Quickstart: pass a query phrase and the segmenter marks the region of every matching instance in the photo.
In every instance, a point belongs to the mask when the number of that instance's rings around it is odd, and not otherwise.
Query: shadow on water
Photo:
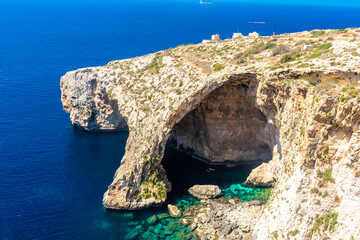
[[[219,166],[213,166],[199,160],[193,158],[186,153],[177,151],[170,147],[167,146],[163,164],[169,179],[173,184],[173,192],[179,193],[183,193],[187,192],[187,189],[196,184],[211,184],[218,185],[221,187],[225,187],[235,183],[241,183],[245,181],[251,170],[260,164],[242,165],[233,167]]]
[[[125,223],[126,235],[124,235],[124,239],[194,239],[194,233],[190,231],[188,227],[184,227],[179,223],[179,219],[169,217],[167,208],[167,204],[173,204],[177,206],[182,213],[189,210],[192,206],[199,204],[199,201],[193,197],[188,193],[188,189],[195,184],[214,184],[220,187],[225,198],[238,198],[242,201],[249,201],[257,199],[261,200],[265,200],[268,189],[250,188],[242,185],[253,168],[257,167],[260,164],[243,165],[234,167],[216,166],[212,166],[193,158],[187,154],[176,150],[168,146],[165,151],[165,155],[162,163],[165,169],[168,178],[172,183],[172,190],[168,195],[167,203],[163,206],[159,208],[154,208],[137,211],[122,211],[106,210],[105,217],[110,222],[114,222],[119,221]]]
[[[246,201],[251,200],[251,196],[245,198],[239,195],[241,190],[247,192],[251,191],[250,195],[253,195],[254,190],[258,191],[260,189],[255,189],[247,187],[242,184],[246,179],[252,170],[261,164],[259,163],[250,164],[244,165],[240,165],[232,167],[220,166],[212,166],[206,163],[193,158],[186,153],[177,151],[171,147],[167,147],[165,151],[165,156],[163,160],[163,164],[168,178],[172,184],[172,191],[169,195],[169,201],[176,200],[182,196],[188,195],[188,189],[197,183],[202,185],[207,184],[218,185],[222,191],[225,197],[239,197],[241,200]],[[234,190],[236,188],[239,190],[231,193],[230,189]]]
[[[84,186],[92,186],[87,191],[98,192],[106,191],[113,178],[113,176],[116,170],[120,165],[120,161],[125,153],[125,147],[128,136],[128,132],[98,133],[90,133],[73,128],[73,138],[69,145],[69,153],[70,159],[69,163],[71,166],[68,177],[75,177],[73,184],[78,184],[78,188],[84,188]],[[84,189],[81,190],[83,193]]]
[[[123,239],[124,234],[127,230],[128,226],[122,217],[109,218],[106,210],[102,205],[102,198],[105,191],[112,181],[116,169],[120,166],[120,162],[125,152],[125,147],[128,136],[128,132],[118,132],[98,133],[82,131],[73,127],[68,149],[67,169],[66,184],[72,187],[63,193],[71,204],[71,216],[66,223],[66,227],[77,233],[76,237],[80,239]],[[68,239],[75,238],[71,234]]]

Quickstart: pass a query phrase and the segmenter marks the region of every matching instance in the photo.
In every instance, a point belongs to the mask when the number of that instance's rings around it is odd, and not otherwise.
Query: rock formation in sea
[[[255,239],[340,239],[360,238],[360,128],[360,37],[360,28],[339,30],[318,30],[267,37],[247,37],[201,44],[181,46],[140,57],[111,62],[104,66],[84,68],[66,73],[61,79],[62,103],[73,125],[87,131],[129,130],[125,154],[110,186],[104,195],[103,203],[106,208],[131,210],[163,205],[172,186],[161,163],[167,144],[209,164],[234,165],[252,163],[266,163],[253,171],[246,183],[256,186],[275,186],[269,200],[254,216],[248,235]],[[213,238],[218,233],[213,228],[200,230]],[[233,207],[229,214],[241,213],[243,207]]]
[[[215,185],[193,185],[188,191],[190,194],[200,200],[205,199],[212,199],[217,197],[221,195],[221,191],[219,187]]]

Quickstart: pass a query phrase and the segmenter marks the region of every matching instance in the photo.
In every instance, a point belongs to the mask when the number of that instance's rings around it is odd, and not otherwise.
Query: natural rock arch
[[[354,95],[354,89],[358,94],[360,85],[359,65],[353,48],[346,49],[341,47],[346,39],[341,32],[326,30],[326,34],[336,39],[330,40],[334,45],[322,53],[321,58],[308,58],[313,52],[304,51],[299,59],[302,63],[282,63],[283,54],[273,56],[270,49],[264,50],[257,56],[252,54],[243,62],[239,53],[251,51],[260,44],[270,41],[268,37],[235,39],[212,43],[183,46],[136,58],[113,61],[104,66],[86,68],[68,72],[61,80],[62,101],[64,108],[70,115],[71,122],[85,130],[92,131],[117,130],[122,127],[119,121],[127,124],[129,131],[125,155],[112,183],[104,197],[103,203],[107,208],[120,209],[139,209],[164,203],[166,199],[166,191],[171,189],[161,163],[166,143],[171,134],[173,127],[192,111],[212,92],[227,83],[234,81],[241,81],[255,83],[257,89],[252,97],[256,107],[266,116],[267,122],[274,129],[279,128],[279,134],[274,134],[272,142],[267,143],[272,151],[271,167],[275,167],[274,171],[276,182],[267,206],[263,208],[262,213],[257,219],[253,234],[254,238],[271,238],[274,233],[286,235],[290,232],[299,229],[296,237],[306,238],[317,218],[324,216],[324,210],[338,214],[339,227],[330,233],[324,231],[318,236],[338,238],[351,235],[358,236],[359,218],[355,213],[359,208],[359,168],[360,140],[359,119],[360,109],[358,96]],[[330,184],[327,199],[338,199],[338,201],[322,201],[319,205],[311,189],[319,183],[319,176],[329,166],[335,182]],[[276,44],[291,45],[295,49],[302,38],[310,37],[311,33],[303,32],[276,37]],[[313,42],[314,49],[321,50],[319,43]],[[356,46],[356,41],[350,40],[348,45]],[[255,168],[260,172],[269,168],[266,165],[263,169]],[[357,29],[346,29],[354,34]],[[111,104],[107,98],[111,101],[115,100],[116,104]],[[349,34],[348,41],[354,37]]]
[[[229,91],[229,94],[225,94],[224,103],[230,98],[234,98],[236,108],[229,109],[231,102],[227,102],[226,106],[220,104],[217,108],[222,115],[224,120],[235,121],[237,125],[245,123],[245,126],[252,126],[250,130],[239,126],[238,131],[230,141],[235,141],[241,139],[244,144],[246,141],[245,136],[250,133],[250,143],[258,145],[251,147],[247,144],[237,149],[232,153],[230,158],[226,160],[225,151],[214,158],[214,163],[223,164],[219,159],[225,156],[226,163],[236,163],[249,161],[269,161],[279,145],[275,124],[271,119],[275,116],[276,108],[268,104],[258,107],[257,99],[259,79],[256,74],[247,73],[223,76],[220,81],[214,81],[183,101],[176,110],[170,113],[162,124],[151,126],[155,130],[150,132],[155,133],[149,142],[149,136],[143,135],[140,139],[136,129],[130,127],[130,131],[125,154],[120,167],[116,173],[113,182],[104,196],[103,203],[107,208],[118,209],[139,209],[160,205],[166,201],[166,192],[171,191],[171,184],[167,179],[166,174],[161,162],[168,139],[174,139],[174,129],[179,131],[182,123],[194,117],[193,113],[200,110],[205,115],[209,114],[208,109],[204,112],[203,105],[216,104],[216,98],[222,93]],[[234,119],[241,116],[249,109],[250,114],[239,121]],[[257,151],[261,152],[258,160],[255,156]],[[213,160],[207,155],[202,158]],[[260,98],[260,103],[264,102]],[[136,140],[138,144],[133,144]],[[201,147],[196,149],[201,150]]]

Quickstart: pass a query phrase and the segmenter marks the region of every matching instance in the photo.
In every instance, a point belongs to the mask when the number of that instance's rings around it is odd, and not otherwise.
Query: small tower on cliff
[[[216,35],[212,35],[211,40],[215,41],[219,41],[220,39],[220,35],[218,34],[214,34]]]

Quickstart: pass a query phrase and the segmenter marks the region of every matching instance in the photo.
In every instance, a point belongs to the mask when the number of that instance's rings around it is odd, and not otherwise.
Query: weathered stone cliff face
[[[61,99],[63,104],[64,110],[70,113],[70,119],[73,125],[81,129],[91,131],[98,130],[96,131],[117,130],[127,130],[126,120],[120,113],[118,109],[118,99],[111,99],[106,92],[105,86],[109,84],[107,79],[101,80],[101,76],[99,76],[97,72],[92,69],[83,69],[81,70],[67,73],[62,79],[61,84],[62,95]]]
[[[269,124],[265,115],[255,106],[256,100],[256,91],[259,83],[255,80],[253,81],[232,81],[215,90],[202,101],[197,108],[186,115],[179,123],[175,125],[171,133],[170,144],[174,145],[179,149],[191,153],[195,158],[199,158],[213,164],[233,163],[256,161],[269,161],[272,157],[272,148],[276,141],[277,132],[272,124]]]
[[[212,164],[236,164],[248,161],[269,161],[267,169],[272,169],[276,182],[271,198],[258,216],[251,233],[257,239],[311,238],[315,239],[360,237],[360,215],[356,214],[360,209],[360,132],[359,128],[360,120],[359,92],[360,82],[360,52],[356,29],[347,29],[347,36],[343,36],[343,31],[316,31],[270,37],[237,39],[205,44],[182,46],[138,58],[111,62],[106,66],[81,69],[67,73],[61,80],[62,102],[73,124],[85,130],[130,130],[125,154],[108,190],[104,195],[103,204],[109,209],[139,209],[164,203],[171,185],[161,164],[165,146],[168,141],[174,146]]]
[[[358,73],[346,74],[326,75],[317,74],[311,75],[326,85],[318,84],[318,90],[307,88],[293,88],[283,92],[279,102],[284,108],[279,120],[283,159],[277,167],[277,182],[270,199],[254,230],[254,237],[264,239],[278,236],[301,239],[350,239],[352,235],[356,239],[360,237],[359,223],[360,224],[359,214],[353,214],[360,210],[360,200],[359,196],[360,176],[358,168],[360,157],[360,145],[359,136],[360,113],[359,94],[355,101],[344,99],[342,93],[346,91],[347,87],[341,87],[341,93],[334,94],[329,92],[334,90],[327,90],[326,78],[345,79],[349,77],[348,85],[354,79],[359,79]]]

